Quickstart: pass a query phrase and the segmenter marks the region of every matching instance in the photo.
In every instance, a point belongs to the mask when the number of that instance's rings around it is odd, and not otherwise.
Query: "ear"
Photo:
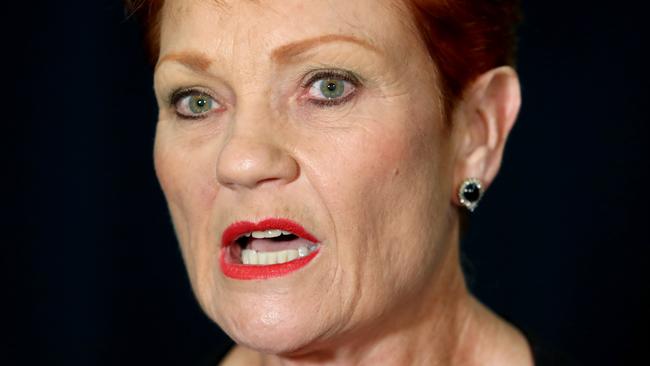
[[[457,106],[453,114],[454,132],[454,139],[456,143],[456,159],[454,177],[454,186],[457,189],[467,177],[481,179],[484,190],[492,183],[500,167],[506,140],[514,124],[521,105],[521,97],[519,80],[515,70],[510,67],[505,66],[490,70],[475,80],[466,91],[461,102]],[[455,193],[453,197],[458,201]]]

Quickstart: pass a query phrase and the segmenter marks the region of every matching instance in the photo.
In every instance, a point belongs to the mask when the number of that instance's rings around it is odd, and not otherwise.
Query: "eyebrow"
[[[273,50],[271,54],[271,59],[278,63],[286,63],[297,56],[313,48],[326,43],[337,42],[346,42],[356,44],[366,49],[377,53],[381,53],[379,49],[368,41],[349,35],[331,34],[306,39],[290,43],[279,47]],[[168,54],[160,58],[155,67],[155,71],[164,61],[176,61],[197,72],[204,73],[208,70],[212,62],[209,57],[202,53],[196,52],[179,52]]]
[[[166,55],[159,59],[155,67],[154,72],[158,69],[161,64],[166,61],[174,61],[178,62],[195,71],[202,72],[206,72],[210,66],[212,62],[209,57],[208,57],[202,53],[194,52],[180,52],[176,53],[171,53]]]
[[[375,52],[380,53],[380,49],[367,41],[350,35],[330,34],[306,39],[290,43],[279,47],[272,51],[271,58],[278,63],[285,63],[310,49],[325,43],[336,42],[347,42],[356,44],[368,50]]]

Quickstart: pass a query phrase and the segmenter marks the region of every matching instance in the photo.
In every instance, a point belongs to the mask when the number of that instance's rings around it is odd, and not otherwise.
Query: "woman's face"
[[[454,148],[447,125],[443,120],[432,62],[410,25],[407,11],[392,1],[363,0],[211,1],[166,1],[163,9],[160,59],[155,74],[155,89],[160,109],[155,148],[155,167],[169,206],[193,288],[203,309],[237,342],[265,352],[280,353],[344,339],[346,335],[369,332],[395,319],[428,287],[453,239],[452,221],[456,212],[452,205]],[[316,239],[317,245],[312,261],[294,271],[249,272],[240,262],[241,250],[255,240],[246,237],[243,244],[222,245],[223,232],[237,222],[257,223],[270,218],[286,219],[299,224]],[[257,248],[261,252],[290,247],[291,243],[260,239]],[[223,270],[234,265],[248,275],[240,276]]]

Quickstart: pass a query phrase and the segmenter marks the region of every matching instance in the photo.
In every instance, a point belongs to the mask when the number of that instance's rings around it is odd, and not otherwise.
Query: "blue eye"
[[[352,97],[356,90],[359,83],[357,78],[352,75],[347,73],[331,72],[326,72],[313,76],[305,86],[308,90],[308,95],[311,102],[318,105],[333,105],[342,104]]]
[[[203,92],[196,90],[185,90],[174,94],[172,98],[172,103],[176,112],[180,117],[185,118],[197,119],[205,116],[215,109],[219,108],[220,106],[211,96]]]

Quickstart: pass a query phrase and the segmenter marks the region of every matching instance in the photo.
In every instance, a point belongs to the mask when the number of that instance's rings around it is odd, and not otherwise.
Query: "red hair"
[[[521,18],[519,0],[406,0],[411,6],[413,16],[420,35],[437,67],[442,83],[441,88],[446,105],[445,111],[451,111],[456,101],[461,98],[464,90],[473,80],[483,73],[493,68],[506,65],[514,67],[516,46],[516,30]]]
[[[516,27],[520,20],[519,0],[403,0],[408,5],[421,38],[428,50],[436,66],[441,79],[441,89],[445,103],[445,111],[451,111],[457,100],[461,98],[464,90],[476,77],[493,68],[505,65],[513,66],[516,41]],[[157,62],[160,44],[161,11],[164,0],[125,0],[128,10],[136,14],[144,27],[145,41],[152,64]]]

